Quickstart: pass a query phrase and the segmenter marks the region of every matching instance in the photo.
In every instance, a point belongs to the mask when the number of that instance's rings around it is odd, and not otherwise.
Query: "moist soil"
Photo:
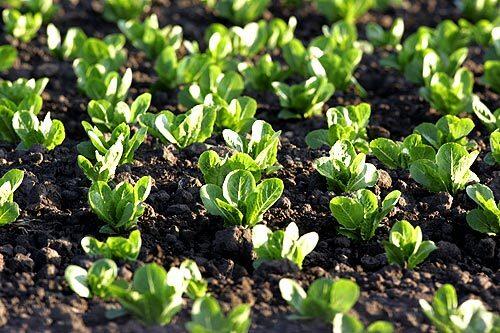
[[[451,283],[456,287],[461,302],[469,298],[481,299],[492,311],[500,312],[499,239],[474,232],[466,223],[464,214],[475,206],[462,191],[454,197],[446,193],[431,194],[412,180],[406,171],[389,171],[372,157],[368,159],[383,171],[374,192],[382,196],[395,189],[402,191],[402,198],[371,241],[355,242],[339,235],[336,223],[329,212],[328,203],[336,194],[327,190],[325,182],[313,169],[312,160],[327,153],[326,149],[314,151],[306,147],[304,137],[311,130],[327,126],[321,118],[285,121],[277,119],[279,104],[277,98],[270,93],[256,95],[249,93],[259,101],[258,118],[264,119],[282,131],[279,161],[284,167],[276,175],[286,183],[283,196],[265,216],[265,223],[274,229],[283,228],[291,222],[297,223],[301,233],[316,231],[320,237],[318,247],[306,258],[302,272],[286,262],[271,262],[253,270],[250,231],[239,228],[225,228],[220,218],[209,216],[201,203],[198,192],[204,180],[197,166],[198,156],[206,149],[227,152],[220,135],[182,151],[161,144],[150,137],[138,150],[133,164],[118,168],[117,181],[135,181],[145,175],[153,176],[154,183],[145,214],[139,223],[143,244],[137,263],[119,263],[121,277],[130,279],[134,270],[145,263],[155,262],[169,268],[187,258],[195,259],[209,284],[209,291],[228,309],[242,303],[252,304],[252,332],[331,332],[331,326],[317,321],[293,321],[286,318],[293,311],[281,298],[277,282],[284,277],[295,278],[305,287],[319,277],[352,278],[361,288],[361,296],[353,311],[365,324],[378,320],[390,320],[399,332],[434,332],[419,308],[418,299],[429,299],[442,284]],[[38,146],[28,151],[15,151],[15,145],[0,144],[0,175],[12,168],[25,170],[25,178],[15,197],[22,211],[19,221],[0,229],[0,332],[185,332],[184,325],[189,319],[190,302],[168,327],[147,328],[129,316],[112,321],[105,318],[105,310],[117,304],[79,298],[70,290],[63,277],[65,268],[71,264],[88,267],[94,259],[84,254],[78,242],[87,235],[105,238],[97,232],[102,224],[90,210],[87,201],[89,182],[76,165],[76,144],[86,138],[80,122],[88,119],[86,108],[88,101],[77,89],[71,63],[58,60],[47,50],[45,28],[41,29],[38,37],[29,44],[18,43],[19,59],[13,69],[0,75],[5,79],[13,80],[19,77],[49,77],[50,81],[43,95],[44,103],[43,113],[48,112],[65,123],[67,138],[62,145],[49,152]],[[352,91],[335,93],[327,106],[371,103],[372,109],[369,132],[371,138],[382,136],[398,140],[411,133],[414,127],[424,121],[435,122],[440,116],[418,95],[418,87],[408,83],[400,73],[380,67],[379,62],[388,52],[377,49],[373,54],[364,56],[355,76],[369,93],[363,101]],[[424,236],[437,244],[438,248],[415,272],[387,264],[381,241],[387,238],[390,226],[399,219],[405,219],[422,228]],[[368,13],[360,19],[359,30],[362,38],[366,22],[377,22],[387,27],[394,17],[404,17],[407,35],[423,25],[434,26],[444,19],[458,20],[460,14],[450,1],[418,0],[399,9]],[[213,22],[229,23],[217,19],[196,1],[162,1],[155,1],[150,12],[158,14],[161,24],[181,24],[187,39],[202,40],[205,28]],[[89,35],[100,37],[118,32],[116,26],[103,20],[97,3],[76,0],[61,2],[61,10],[52,22],[63,31],[78,25]],[[294,10],[284,9],[275,1],[265,18],[297,16],[299,23],[296,35],[305,42],[321,34],[321,26],[328,23],[309,5]],[[135,72],[131,98],[149,90],[156,80],[152,64],[142,53],[127,45],[129,52],[128,66]],[[484,163],[488,133],[478,120],[472,136],[483,150],[473,168],[483,183],[490,186],[500,198],[499,170]],[[481,85],[477,79],[482,75],[483,50],[472,46],[465,66],[474,72],[476,79],[475,91],[487,106],[494,110],[500,106],[499,96]],[[155,91],[151,110],[176,109],[176,91]],[[13,42],[3,34],[1,43]]]

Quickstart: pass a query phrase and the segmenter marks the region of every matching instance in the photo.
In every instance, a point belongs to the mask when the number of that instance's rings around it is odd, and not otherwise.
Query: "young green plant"
[[[373,187],[376,183],[378,179],[378,171],[374,165],[366,162],[366,155],[362,153],[357,154],[353,146],[349,141],[343,140],[339,140],[333,146],[330,151],[330,156],[322,157],[313,162],[314,168],[323,176],[327,179],[328,187],[332,190],[339,192],[352,192],[369,187]]]
[[[380,226],[381,221],[391,212],[396,205],[402,193],[396,190],[389,193],[380,203],[376,196],[372,191],[365,189],[360,189],[352,197],[340,196],[334,197],[330,202],[330,209],[335,220],[340,224],[339,233],[347,237],[357,240],[370,240],[375,234],[376,229]]]
[[[463,190],[468,183],[479,180],[476,174],[470,170],[470,168],[479,154],[478,151],[467,152],[466,148],[456,143],[446,143],[440,147],[434,160],[421,159],[414,162],[410,165],[410,175],[414,180],[432,192],[439,192],[443,191],[454,194],[460,190]]]
[[[311,77],[311,78],[302,83],[290,86],[284,83],[278,82],[273,82],[272,85],[276,94],[279,98],[280,102],[281,110],[278,116],[283,119],[298,118],[307,118],[316,115],[321,115],[322,110],[325,103],[333,94],[335,88],[333,84],[329,83],[327,78],[323,77]]]
[[[242,170],[236,170],[229,173],[223,182],[222,187],[214,184],[207,184],[202,187],[200,191],[200,195],[203,203],[209,214],[222,217],[227,225],[240,225],[252,227],[262,220],[265,212],[281,197],[284,188],[283,181],[277,178],[272,178],[263,180],[257,185],[255,178],[250,171]]]
[[[106,154],[108,151],[116,142],[121,141],[123,145],[123,151],[120,162],[120,165],[131,163],[134,161],[134,155],[136,151],[146,138],[147,134],[147,129],[144,127],[139,128],[132,136],[130,128],[127,124],[122,123],[116,127],[110,135],[100,131],[98,127],[92,125],[87,122],[83,121],[82,125],[89,138],[89,141],[85,141],[78,144],[77,147],[78,152],[89,160],[94,160],[96,156],[96,151],[100,154]]]
[[[323,278],[315,280],[309,287],[307,293],[296,281],[286,278],[280,280],[279,286],[282,297],[297,313],[289,317],[293,319],[310,319],[317,318],[326,323],[331,323],[336,315],[340,313],[347,313],[356,303],[360,295],[360,289],[356,283],[346,279],[340,279],[336,281],[328,278]]]
[[[76,265],[70,265],[66,268],[64,276],[71,290],[81,297],[88,298],[98,297],[106,299],[111,297],[110,286],[115,283],[118,275],[118,268],[115,262],[109,259],[100,259],[93,263],[88,270]]]
[[[144,202],[149,195],[152,184],[152,178],[147,175],[138,180],[135,186],[125,182],[119,183],[113,190],[107,183],[100,181],[94,182],[89,190],[88,198],[91,209],[106,224],[100,228],[100,232],[105,233],[118,233],[127,232],[137,227],[137,221],[143,214],[145,210]]]
[[[247,304],[242,304],[237,306],[228,313],[227,316],[225,315],[216,299],[211,296],[206,296],[196,300],[193,305],[191,313],[191,321],[186,324],[187,331],[191,333],[216,333],[247,333],[251,324],[251,306]]]
[[[240,134],[229,129],[223,130],[223,136],[227,146],[237,152],[244,153],[252,157],[263,173],[269,174],[281,169],[281,165],[277,162],[277,153],[280,140],[281,131],[274,131],[271,125],[262,120],[258,120],[253,123],[250,135]]]
[[[480,184],[476,184],[467,186],[466,191],[467,194],[479,207],[467,212],[466,218],[468,225],[473,229],[479,232],[488,234],[494,236],[500,233],[500,203],[495,201],[495,197],[493,191],[487,186]]]
[[[437,248],[433,241],[422,241],[422,232],[419,226],[414,227],[407,221],[403,220],[395,223],[391,229],[389,236],[389,240],[383,242],[388,262],[391,264],[395,264],[409,269],[413,269],[425,260],[431,252],[437,249]]]
[[[107,237],[106,241],[102,242],[91,236],[84,237],[81,241],[81,245],[85,253],[94,256],[100,256],[104,258],[118,260],[135,261],[139,254],[142,242],[141,235],[139,230],[135,230],[130,233],[128,239],[120,236],[113,236]]]
[[[87,178],[94,183],[100,181],[108,183],[112,178],[113,180],[117,168],[122,158],[123,152],[123,137],[119,137],[117,141],[108,149],[102,154],[98,151],[95,151],[95,157],[91,160],[82,155],[78,155],[77,161],[78,165]]]
[[[476,146],[476,143],[467,139],[467,135],[474,129],[475,124],[470,118],[461,118],[451,115],[446,115],[439,119],[436,124],[428,123],[423,123],[414,128],[414,132],[420,134],[424,142],[432,146],[436,149],[438,149],[446,143],[457,143],[468,148]]]
[[[14,200],[14,194],[21,184],[24,178],[24,172],[18,169],[12,169],[4,174],[0,179],[0,227],[9,224],[13,222],[18,218],[20,213],[19,206]]]
[[[492,312],[488,311],[480,300],[474,299],[469,299],[458,306],[458,297],[455,289],[451,284],[446,284],[439,288],[434,296],[431,304],[421,298],[420,303],[422,310],[426,316],[440,333],[462,333],[471,332],[494,333],[500,322],[499,316]]]
[[[369,122],[371,111],[370,105],[362,102],[361,104],[353,106],[331,108],[327,110],[326,116],[327,118],[328,129],[324,129],[314,130],[308,133],[305,139],[307,144],[310,148],[317,149],[324,145],[331,147],[339,140],[346,140],[352,142],[356,150],[367,153],[369,149],[367,139],[367,133],[366,128]]]
[[[257,255],[257,260],[253,263],[254,268],[258,268],[265,261],[286,259],[294,263],[301,269],[303,261],[308,254],[312,252],[318,243],[319,237],[316,232],[311,232],[299,237],[299,231],[296,224],[293,222],[287,226],[285,230],[278,230],[274,232],[264,225],[256,225],[252,230],[252,242],[254,250]]]
[[[13,115],[12,122],[12,128],[20,139],[21,143],[17,147],[17,149],[25,150],[29,149],[35,145],[41,145],[48,150],[52,150],[63,142],[65,138],[65,131],[63,123],[58,120],[51,120],[50,113],[47,113],[43,121],[39,121],[36,115],[29,111],[18,111]]]
[[[140,117],[140,121],[141,125],[147,127],[150,134],[160,140],[165,144],[174,144],[178,149],[183,149],[197,142],[203,142],[212,135],[217,115],[216,108],[212,106],[197,105],[185,113],[176,115],[169,111],[163,111],[158,114],[146,113]]]
[[[422,159],[434,160],[436,153],[433,147],[423,143],[420,134],[411,134],[402,141],[396,141],[386,138],[378,138],[370,142],[370,149],[372,154],[389,169],[408,169],[413,162]]]

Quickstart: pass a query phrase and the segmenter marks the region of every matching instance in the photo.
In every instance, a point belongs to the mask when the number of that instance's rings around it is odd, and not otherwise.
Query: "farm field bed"
[[[196,143],[182,150],[166,145],[149,135],[137,151],[132,163],[118,167],[114,181],[136,183],[142,176],[152,176],[153,183],[144,214],[137,223],[143,240],[137,262],[118,261],[119,275],[129,281],[140,266],[153,262],[165,267],[178,266],[186,258],[197,263],[212,295],[227,309],[246,303],[252,305],[252,332],[331,332],[331,325],[318,320],[296,321],[286,318],[295,311],[280,297],[279,280],[290,277],[306,287],[319,278],[346,278],[356,282],[361,290],[360,298],[350,313],[366,324],[379,320],[391,321],[397,332],[436,332],[418,305],[421,298],[430,301],[441,285],[448,283],[456,288],[460,302],[470,298],[479,299],[494,313],[500,312],[499,238],[472,230],[466,223],[466,213],[478,206],[462,190],[453,195],[445,192],[432,193],[415,181],[407,170],[390,170],[374,156],[368,155],[367,160],[379,169],[379,178],[372,191],[382,198],[395,189],[401,191],[401,198],[370,240],[357,241],[341,235],[329,207],[330,200],[340,194],[328,189],[326,181],[314,168],[313,161],[328,154],[328,148],[310,149],[304,139],[310,131],[327,127],[324,117],[284,120],[277,117],[282,108],[278,98],[272,91],[260,92],[244,91],[258,102],[257,119],[265,120],[282,133],[277,158],[283,168],[272,174],[284,182],[283,195],[264,216],[264,221],[271,230],[283,229],[291,222],[296,222],[301,234],[315,231],[319,236],[317,247],[305,258],[302,270],[284,260],[265,263],[255,270],[253,263],[251,228],[225,226],[222,218],[208,214],[200,198],[200,188],[205,182],[198,165],[199,154],[211,148],[222,156],[230,151],[220,134],[214,134],[203,143]],[[0,142],[0,176],[13,168],[24,170],[24,180],[14,196],[21,212],[17,221],[0,228],[0,332],[185,332],[193,301],[186,299],[183,308],[167,326],[148,327],[129,315],[111,320],[105,317],[106,309],[117,306],[118,302],[80,298],[68,286],[63,274],[68,264],[89,267],[93,260],[80,246],[81,238],[91,235],[102,240],[106,237],[98,232],[102,223],[89,207],[87,196],[90,183],[78,166],[76,145],[88,138],[80,122],[89,120],[86,107],[89,100],[78,88],[71,62],[56,58],[47,47],[47,34],[44,26],[30,43],[17,42],[5,33],[0,35],[1,44],[14,43],[19,54],[14,66],[0,75],[5,80],[48,77],[49,82],[43,94],[42,116],[48,111],[65,125],[66,139],[51,152],[38,145],[27,150],[16,150],[16,144]],[[375,48],[372,54],[364,54],[354,76],[368,93],[362,98],[352,87],[343,92],[337,90],[323,108],[369,103],[372,115],[367,129],[369,139],[384,137],[399,141],[412,133],[415,126],[423,122],[435,123],[442,116],[419,95],[419,86],[408,81],[399,71],[382,66],[379,61],[390,53],[386,48]],[[405,38],[422,26],[434,27],[446,19],[458,21],[461,14],[452,1],[438,0],[406,1],[404,7],[368,12],[356,22],[361,39],[365,39],[364,28],[370,21],[389,27],[394,17],[402,17],[405,24]],[[432,240],[438,247],[415,270],[388,264],[383,245],[394,222],[404,219],[421,228],[425,239]],[[185,40],[198,40],[204,50],[204,34],[211,23],[231,23],[215,16],[197,1],[179,1],[155,0],[147,14],[157,14],[161,26],[169,24],[181,25]],[[177,89],[151,89],[157,79],[153,62],[127,42],[128,58],[123,68],[132,68],[133,80],[128,99],[133,100],[142,93],[152,92],[150,112],[165,110],[177,111]],[[103,19],[99,1],[60,1],[61,8],[51,21],[62,32],[78,25],[87,35],[101,38],[120,31],[116,24]],[[264,15],[264,19],[297,17],[295,36],[306,43],[322,34],[322,26],[330,24],[309,2],[297,9],[286,8],[274,1]],[[484,161],[489,149],[490,132],[474,117],[476,126],[468,137],[475,140],[481,152],[470,169],[477,174],[481,183],[489,186],[498,199],[500,195],[499,168]],[[473,45],[464,64],[475,76],[474,92],[491,111],[500,107],[500,96],[482,83],[484,48]],[[301,82],[293,77],[288,82]]]

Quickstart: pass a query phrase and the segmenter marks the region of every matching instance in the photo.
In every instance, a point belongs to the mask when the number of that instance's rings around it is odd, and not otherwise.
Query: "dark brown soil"
[[[321,276],[355,278],[363,293],[354,310],[365,323],[383,319],[394,323],[398,332],[433,332],[417,305],[420,298],[430,299],[441,283],[452,283],[457,289],[461,301],[470,297],[479,298],[493,311],[500,311],[499,239],[472,232],[465,222],[465,213],[474,206],[465,195],[431,194],[419,186],[403,171],[387,171],[374,189],[383,195],[394,188],[403,192],[402,200],[370,242],[357,243],[339,235],[327,204],[334,194],[326,190],[324,182],[314,171],[311,162],[325,151],[311,151],[305,146],[304,137],[308,131],[325,126],[322,119],[283,122],[275,117],[279,109],[277,98],[269,94],[257,96],[261,111],[258,117],[271,122],[275,129],[283,130],[279,161],[285,168],[276,175],[285,181],[285,194],[264,218],[272,228],[282,228],[292,221],[296,222],[302,232],[317,231],[321,239],[314,252],[307,257],[302,272],[296,272],[285,263],[265,264],[256,272],[253,267],[249,230],[224,228],[221,219],[207,215],[199,198],[199,189],[203,180],[197,168],[197,157],[206,148],[223,149],[223,142],[219,136],[181,152],[150,139],[139,149],[134,164],[120,168],[117,179],[134,181],[144,175],[151,175],[155,181],[146,212],[139,224],[143,239],[143,246],[137,264],[121,264],[120,275],[130,278],[136,267],[148,262],[156,262],[167,267],[178,264],[185,258],[195,258],[209,284],[210,292],[228,308],[244,302],[254,305],[252,332],[331,332],[331,327],[318,322],[298,322],[285,319],[292,311],[281,298],[277,285],[282,277],[294,277],[305,286]],[[88,267],[92,259],[85,255],[78,244],[85,235],[99,236],[100,222],[87,205],[88,182],[76,165],[76,144],[86,137],[79,123],[87,118],[86,109],[87,99],[78,92],[71,64],[52,57],[46,47],[46,36],[43,28],[38,38],[31,43],[17,45],[21,56],[14,68],[0,77],[11,80],[21,77],[50,77],[50,82],[43,95],[45,111],[64,122],[68,134],[65,143],[50,153],[36,147],[28,152],[16,151],[14,145],[0,144],[0,175],[14,167],[26,170],[25,180],[15,197],[23,212],[18,221],[0,230],[0,331],[5,332],[91,332],[184,332],[184,324],[189,318],[189,303],[167,328],[147,328],[129,317],[108,321],[103,314],[109,305],[99,300],[88,300],[77,297],[68,287],[62,274],[69,263]],[[422,121],[436,121],[439,117],[418,94],[418,88],[407,82],[398,72],[382,68],[378,63],[384,52],[378,51],[371,55],[365,55],[356,75],[370,95],[364,101],[372,105],[370,135],[401,139]],[[380,241],[387,238],[390,225],[403,218],[421,227],[426,238],[433,240],[440,247],[416,271],[410,271],[388,265]],[[445,18],[457,19],[460,15],[449,0],[417,0],[404,8],[380,13],[370,12],[360,20],[360,32],[366,22],[378,22],[388,26],[394,16],[404,17],[408,34],[422,25],[434,26]],[[158,15],[162,24],[182,24],[186,39],[202,39],[205,27],[217,20],[196,1],[178,1],[155,0],[152,11]],[[93,10],[99,7],[88,0],[62,1],[62,10],[52,23],[64,31],[73,26],[81,26],[89,35],[101,36],[119,31],[114,25],[106,22]],[[301,39],[308,40],[321,33],[321,26],[327,22],[309,6],[294,11],[283,9],[275,2],[267,16],[287,17],[293,13],[300,19],[297,34]],[[128,66],[134,70],[132,97],[149,89],[156,80],[152,63],[130,46]],[[484,150],[473,167],[483,183],[489,185],[500,196],[499,170],[484,164]],[[153,110],[176,109],[176,92],[168,91],[154,93]],[[475,90],[492,110],[500,106],[499,96],[477,83]],[[352,92],[335,94],[327,105],[332,106],[358,103],[363,101]],[[473,47],[467,65],[478,77],[482,75],[481,50]],[[484,149],[487,133],[478,121],[474,136]],[[3,34],[0,41],[5,44],[9,39]]]

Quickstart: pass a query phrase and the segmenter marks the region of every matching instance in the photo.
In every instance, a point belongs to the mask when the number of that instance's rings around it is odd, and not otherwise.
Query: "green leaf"
[[[437,246],[431,241],[425,241],[420,244],[420,245],[416,253],[409,258],[408,263],[408,268],[411,269],[415,268],[418,265],[422,262],[428,257],[430,253],[437,249]]]
[[[378,138],[370,142],[370,148],[373,154],[380,161],[386,166],[391,169],[395,169],[401,167],[400,159],[401,157],[401,148],[399,144],[389,139],[383,138]]]
[[[356,318],[346,314],[339,313],[335,315],[332,323],[333,327],[333,333],[365,333],[364,325]]]
[[[303,288],[295,281],[290,279],[285,278],[280,280],[279,285],[280,290],[282,298],[295,308],[295,310],[301,312],[302,310],[302,304],[307,295]]]
[[[167,274],[163,267],[159,266],[153,263],[144,266],[140,268],[134,273],[133,282],[133,289],[138,292],[144,294],[153,294],[157,293],[161,294],[166,287]]]
[[[88,285],[87,280],[88,275],[86,270],[78,266],[73,265],[69,265],[65,271],[65,278],[68,283],[70,287],[78,296],[87,298],[91,298],[91,292]]]
[[[20,214],[18,204],[14,202],[6,202],[2,204],[0,204],[0,227],[16,221]],[[2,194],[1,192],[0,195]]]
[[[344,227],[348,229],[356,229],[362,222],[364,218],[364,209],[361,203],[357,202],[353,199],[345,197],[334,197],[330,202],[330,209],[335,219]]]
[[[427,160],[418,160],[411,164],[410,169],[410,173],[412,178],[419,183],[429,190],[433,192],[447,191],[451,191],[447,180],[443,178],[442,174],[440,171],[439,167],[435,162]]]
[[[254,192],[249,195],[245,202],[246,208],[247,210],[245,214],[247,225],[252,226],[261,221],[264,213],[281,197],[284,189],[284,185],[282,180],[277,178],[271,178],[263,181],[256,187]]]
[[[356,283],[352,281],[345,279],[339,279],[332,285],[330,293],[330,305],[336,312],[347,313],[356,303],[360,295],[360,289]],[[311,289],[312,285],[308,291],[308,297]]]
[[[236,207],[244,207],[245,201],[248,196],[256,189],[256,185],[255,180],[251,173],[247,171],[243,170],[236,170],[229,173],[225,179],[222,187],[223,191],[223,195],[227,202],[232,205]]]

